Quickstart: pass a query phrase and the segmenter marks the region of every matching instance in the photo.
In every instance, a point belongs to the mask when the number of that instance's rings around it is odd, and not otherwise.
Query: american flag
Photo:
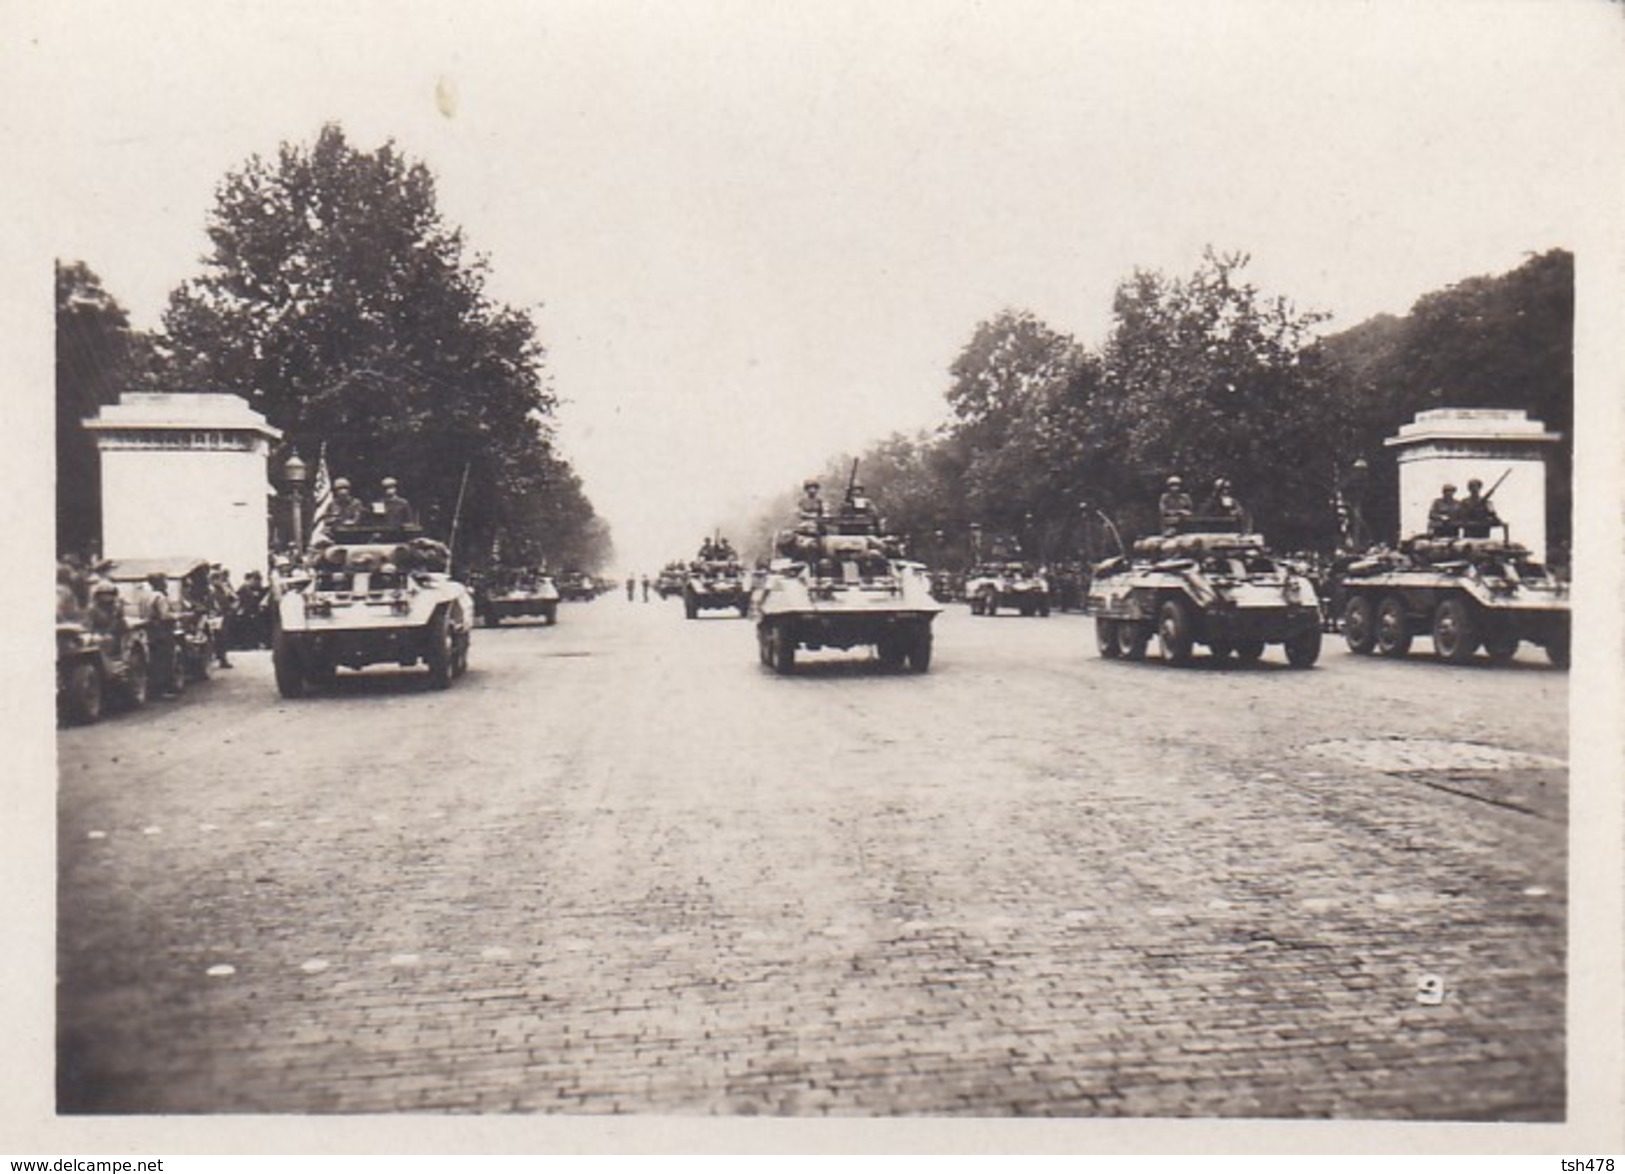
[[[326,445],[324,440],[321,446],[312,488],[314,504],[312,517],[315,519],[311,535],[312,542],[326,535],[329,524],[328,514],[331,508],[333,496],[332,482],[325,455]]]

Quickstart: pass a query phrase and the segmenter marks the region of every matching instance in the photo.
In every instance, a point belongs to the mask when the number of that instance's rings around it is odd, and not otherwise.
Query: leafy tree
[[[1370,458],[1374,473],[1366,513],[1379,535],[1394,538],[1398,523],[1397,473],[1381,442],[1420,411],[1442,407],[1522,408],[1564,437],[1548,464],[1548,535],[1554,547],[1570,541],[1573,449],[1573,256],[1566,251],[1554,250],[1534,256],[1509,274],[1471,278],[1421,297],[1403,319],[1385,315],[1326,338],[1316,348],[1326,377],[1347,419],[1352,446]]]
[[[541,503],[550,487],[571,487],[569,526],[586,527],[591,508],[551,448],[549,424],[555,401],[544,374],[545,353],[529,315],[494,302],[485,292],[487,261],[465,257],[463,239],[438,213],[432,174],[387,144],[369,153],[350,146],[340,128],[328,124],[308,150],[284,143],[274,161],[255,156],[221,183],[207,229],[213,246],[202,275],[173,292],[165,315],[171,380],[188,387],[239,392],[310,458],[325,441],[331,467],[365,488],[394,473],[429,524],[449,528],[460,493],[459,546],[480,556],[504,541],[524,548],[558,536],[540,533]]]
[[[121,392],[138,381],[149,349],[146,337],[130,329],[127,312],[103,286],[99,277],[83,262],[57,262],[55,266],[55,319],[56,341],[55,376],[56,520],[58,550],[83,552],[101,544],[101,484],[99,454],[94,440],[81,424],[105,405],[116,403]]]
[[[1107,481],[1132,500],[1116,503],[1134,530],[1150,528],[1161,479],[1178,471],[1196,491],[1198,508],[1215,478],[1229,477],[1261,526],[1281,545],[1308,545],[1333,531],[1332,500],[1335,472],[1345,461],[1343,427],[1307,352],[1312,330],[1325,315],[1297,311],[1285,298],[1267,298],[1242,277],[1248,257],[1208,252],[1196,273],[1181,281],[1141,270],[1119,287],[1114,303],[1114,327],[1103,356],[1105,390],[1099,400],[1102,422],[1113,439]]]

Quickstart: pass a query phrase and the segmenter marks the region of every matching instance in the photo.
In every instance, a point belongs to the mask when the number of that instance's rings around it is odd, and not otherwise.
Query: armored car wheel
[[[692,594],[685,593],[684,599],[685,613],[686,618],[690,620],[697,619],[699,610],[697,600]]]
[[[1556,667],[1566,669],[1570,666],[1570,640],[1567,634],[1547,642],[1545,649],[1549,662]]]
[[[303,671],[307,685],[326,689],[332,685],[337,675],[337,665],[330,656],[311,656],[302,658]]]
[[[103,691],[101,673],[95,664],[87,662],[75,665],[70,671],[64,694],[64,711],[66,719],[73,724],[91,724],[100,719],[103,707]]]
[[[1252,639],[1239,641],[1235,644],[1234,649],[1238,663],[1245,665],[1255,664],[1261,658],[1265,648],[1265,641]]]
[[[1439,604],[1434,617],[1433,638],[1436,655],[1449,663],[1464,664],[1471,661],[1479,642],[1476,625],[1468,605],[1459,598],[1447,598]]]
[[[1142,661],[1145,657],[1150,638],[1150,632],[1143,624],[1133,621],[1118,621],[1116,627],[1118,653],[1124,659],[1130,661]]]
[[[1510,635],[1501,635],[1491,638],[1485,638],[1484,643],[1484,648],[1491,662],[1498,665],[1509,663],[1515,657],[1520,641],[1518,637]]]
[[[1116,659],[1120,657],[1119,636],[1120,622],[1097,617],[1095,627],[1097,652],[1104,659]]]
[[[1320,628],[1316,625],[1285,641],[1284,648],[1289,664],[1295,668],[1308,668],[1315,664],[1321,651],[1322,635]]]
[[[1158,615],[1157,635],[1163,658],[1169,663],[1175,665],[1185,665],[1191,660],[1193,647],[1192,621],[1187,606],[1177,599],[1169,599],[1161,605]]]
[[[1389,595],[1382,600],[1378,608],[1374,640],[1377,649],[1383,656],[1401,658],[1408,654],[1412,642],[1407,605],[1399,595]]]
[[[876,646],[877,658],[882,666],[889,669],[901,668],[907,657],[907,645],[904,637],[898,634],[889,634],[878,640]]]
[[[279,692],[284,698],[297,699],[304,696],[306,687],[301,658],[297,649],[279,627],[272,637],[272,655],[275,678]]]
[[[1228,660],[1234,650],[1234,644],[1227,641],[1210,642],[1209,649],[1211,656],[1214,661],[1222,664]]]
[[[796,645],[790,634],[782,626],[776,625],[770,630],[770,659],[771,667],[780,674],[787,674],[793,671],[795,663]]]
[[[557,621],[557,603],[550,603],[544,606],[542,613],[542,618],[545,625],[554,625]]]
[[[1367,596],[1357,594],[1350,597],[1344,609],[1343,618],[1343,632],[1349,651],[1363,655],[1369,654],[1374,650],[1377,640],[1376,617],[1371,601]]]
[[[436,612],[428,626],[424,659],[428,670],[430,687],[438,690],[448,688],[452,680],[453,642],[446,611],[442,609]]]
[[[1037,612],[1038,616],[1047,618],[1051,613],[1051,608],[1049,603],[1046,599],[1038,604]]]
[[[929,628],[921,628],[914,635],[907,648],[907,658],[909,666],[915,673],[923,673],[928,670],[932,656],[933,634]]]

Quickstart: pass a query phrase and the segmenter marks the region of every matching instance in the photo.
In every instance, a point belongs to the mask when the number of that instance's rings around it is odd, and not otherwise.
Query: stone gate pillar
[[[282,434],[233,394],[127,392],[84,425],[95,438],[102,458],[103,554],[113,558],[201,557],[227,567],[236,583],[250,570],[265,571],[269,539],[268,498],[275,493],[266,474],[271,445]]]
[[[1491,501],[1502,520],[1508,523],[1512,540],[1528,547],[1538,558],[1546,558],[1546,451],[1562,438],[1520,410],[1447,408],[1420,412],[1384,444],[1395,449],[1399,473],[1400,537],[1426,533],[1428,508],[1446,482],[1458,486],[1458,499],[1466,496],[1468,479],[1481,479],[1486,493],[1500,480]]]

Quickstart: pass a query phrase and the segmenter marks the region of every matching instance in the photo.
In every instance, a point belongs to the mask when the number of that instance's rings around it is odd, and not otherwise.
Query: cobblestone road
[[[471,672],[448,693],[426,692],[415,673],[342,675],[335,695],[289,704],[276,696],[263,652],[178,700],[60,734],[59,1107],[61,1112],[460,1112],[1341,1117],[1553,1121],[1564,1115],[1566,677],[1529,653],[1504,670],[1353,658],[1331,643],[1316,671],[1291,672],[1274,651],[1253,671],[1099,661],[1083,618],[942,618],[930,675],[883,675],[859,656],[813,655],[791,679],[760,668],[749,622],[608,598],[566,608],[559,625],[477,632]]]

